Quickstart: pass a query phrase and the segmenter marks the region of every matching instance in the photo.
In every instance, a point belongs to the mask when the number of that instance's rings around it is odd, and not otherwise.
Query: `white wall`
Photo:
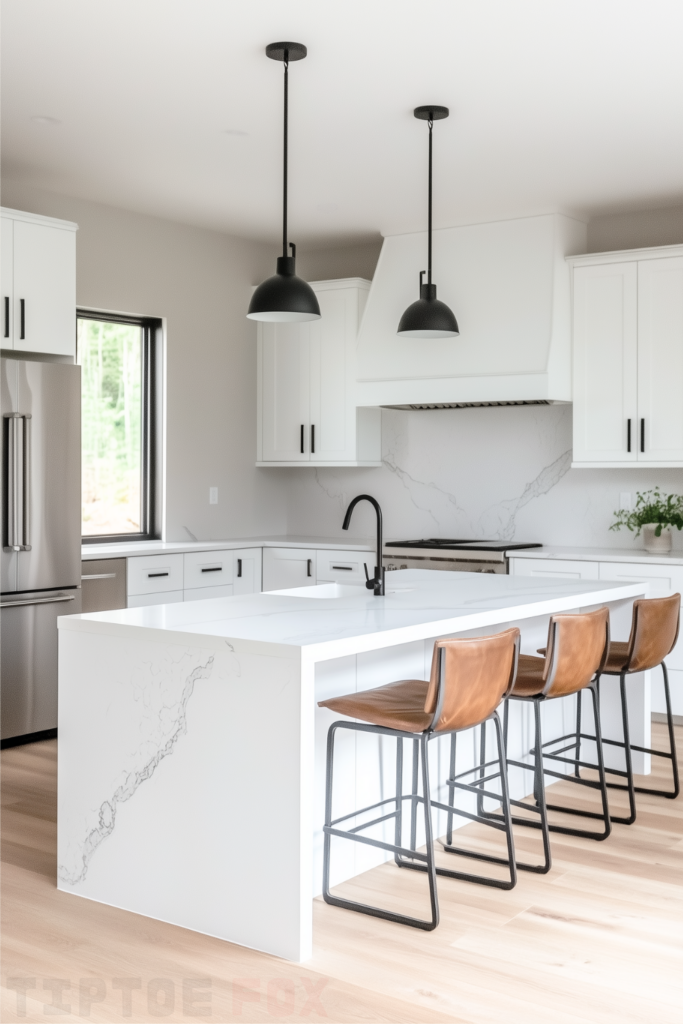
[[[167,317],[167,540],[187,540],[189,532],[201,540],[285,532],[287,519],[281,471],[255,470],[256,327],[245,316],[252,286],[274,271],[276,251],[271,247],[99,204],[40,191],[4,179],[2,205],[77,222],[77,301],[81,306]],[[219,487],[219,505],[209,505],[209,486]]]
[[[342,537],[341,524],[346,505],[357,493],[370,492],[383,506],[386,539],[404,539],[433,536],[528,541],[550,544],[625,547],[643,546],[627,531],[611,532],[612,513],[619,505],[620,493],[646,489],[657,485],[668,491],[683,492],[683,470],[571,470],[572,409],[567,405],[416,411],[383,410],[383,468],[358,470],[300,469],[288,471],[288,531]],[[374,530],[372,509],[358,506],[348,536],[371,537]],[[683,550],[683,537],[676,534],[673,544]]]

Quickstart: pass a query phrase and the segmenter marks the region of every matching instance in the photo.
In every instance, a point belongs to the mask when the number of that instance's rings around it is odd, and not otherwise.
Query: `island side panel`
[[[133,638],[60,629],[58,884],[59,889],[294,960],[306,959],[311,953],[310,856],[310,767],[307,762],[312,741],[312,686],[302,701],[300,649],[238,641],[208,641],[213,646],[189,646],[146,639],[142,629]]]

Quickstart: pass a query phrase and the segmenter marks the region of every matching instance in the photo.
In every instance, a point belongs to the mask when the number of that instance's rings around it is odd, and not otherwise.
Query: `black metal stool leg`
[[[662,796],[673,800],[680,794],[680,784],[675,735],[670,693],[670,689],[667,666],[662,662],[663,681],[666,706],[667,722],[670,748],[669,752],[656,750],[649,748],[641,748],[632,744],[632,749],[638,750],[651,755],[670,759],[672,763],[673,790],[665,790],[634,786],[635,792],[651,795]]]
[[[576,744],[575,753],[576,757],[574,773],[576,777],[580,777],[580,769],[579,765],[581,750],[581,726],[582,704],[582,690],[578,690],[577,695],[576,724]]]
[[[626,786],[629,800],[629,817],[611,815],[612,821],[629,825],[636,820],[635,790],[633,774],[632,757],[626,688],[625,679],[625,673],[620,673],[620,693],[622,717],[623,739],[622,749],[624,749]],[[624,788],[620,786],[608,783],[609,788]]]
[[[456,758],[456,733],[451,733],[449,775],[449,782],[455,778]],[[446,834],[448,846],[452,843],[453,823],[453,813],[449,810],[447,814],[447,832]],[[448,802],[449,808],[453,806],[454,802],[454,787],[448,786]]]
[[[544,780],[541,721],[541,701],[534,701],[535,739],[535,750],[534,755],[536,772],[535,777],[536,802],[540,818],[544,855],[544,863],[542,867],[537,868],[539,873],[547,873],[552,866],[552,862]]]
[[[395,846],[401,847],[402,831],[402,806],[403,802],[402,798],[403,778],[403,738],[397,737],[396,742],[397,746],[396,753],[396,808],[395,831]],[[399,854],[395,851],[394,858],[396,865],[401,867],[402,863]]]
[[[354,723],[336,722],[331,725],[328,732],[327,751],[323,878],[323,899],[330,905],[429,931],[438,925],[439,915],[431,821],[431,806],[429,794],[428,764],[426,754],[428,736],[425,732],[414,744],[414,752],[419,755],[421,750],[423,761],[423,797],[409,797],[414,808],[419,800],[424,803],[427,846],[426,855],[413,850],[420,869],[427,871],[429,883],[431,915],[429,920],[411,917],[332,895],[330,891],[330,857],[332,836],[351,839],[391,852],[397,857],[402,853],[407,856],[411,851],[400,848],[400,839],[393,845],[369,838],[361,838],[358,833],[365,827],[370,827],[372,822],[345,833],[334,827],[341,822],[389,801],[399,804],[402,799],[399,765],[402,773],[402,747],[397,752],[397,793],[396,797],[357,811],[334,822],[332,815],[334,738],[337,728],[354,729]],[[400,743],[403,737],[388,729],[374,730],[363,725],[355,724],[356,731],[377,732],[381,735],[395,735]],[[374,824],[396,816],[398,837],[400,815],[394,812],[377,819]],[[418,867],[418,864],[406,861],[402,866]]]
[[[416,847],[417,817],[419,758],[419,740],[414,740],[413,745],[412,784],[411,815],[411,826],[410,849],[415,851]]]

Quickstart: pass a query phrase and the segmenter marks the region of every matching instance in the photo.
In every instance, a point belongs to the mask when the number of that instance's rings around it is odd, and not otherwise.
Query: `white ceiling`
[[[319,245],[422,229],[425,217],[426,126],[412,117],[413,106],[433,102],[450,106],[451,118],[435,125],[435,226],[442,226],[555,211],[585,215],[676,204],[683,200],[683,2],[674,0],[265,0],[2,0],[3,171],[42,188],[274,242],[280,232],[282,65],[264,57],[266,43],[287,38],[307,44],[309,58],[291,66],[291,238]]]

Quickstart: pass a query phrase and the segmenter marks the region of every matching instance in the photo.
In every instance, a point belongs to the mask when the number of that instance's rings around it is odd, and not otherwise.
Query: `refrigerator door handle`
[[[76,597],[72,595],[68,596],[62,595],[60,596],[46,598],[18,600],[5,602],[0,602],[0,608],[5,608],[21,606],[66,602],[74,601]]]
[[[32,418],[31,414],[24,414],[23,419],[23,452],[22,487],[22,539],[21,550],[31,551],[30,535],[31,513],[31,422]]]
[[[18,445],[18,432],[17,425],[21,414],[13,413],[4,414],[7,425],[5,434],[6,448],[7,482],[6,499],[6,515],[7,531],[4,549],[8,551],[17,551],[21,550],[19,542],[19,509],[18,505],[19,495],[19,471],[20,465]]]

